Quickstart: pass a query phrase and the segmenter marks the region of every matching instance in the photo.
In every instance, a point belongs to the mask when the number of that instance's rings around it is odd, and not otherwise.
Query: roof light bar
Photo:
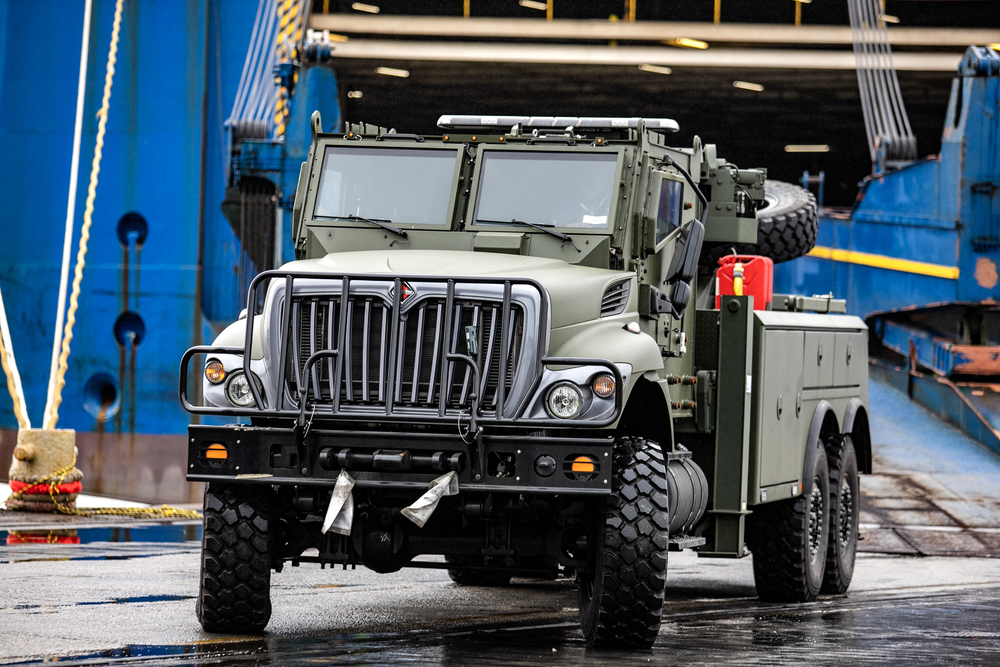
[[[478,130],[496,128],[504,130],[518,124],[523,128],[538,128],[563,129],[571,126],[576,129],[609,130],[636,129],[640,120],[642,120],[647,128],[667,132],[678,132],[679,126],[675,120],[664,118],[651,118],[571,117],[482,116],[477,115],[443,115],[438,118],[437,126],[442,129],[457,130]]]

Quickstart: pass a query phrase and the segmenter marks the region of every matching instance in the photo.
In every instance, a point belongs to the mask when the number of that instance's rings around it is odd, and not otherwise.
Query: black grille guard
[[[469,432],[476,433],[480,424],[503,426],[600,428],[613,424],[622,412],[623,377],[617,365],[607,359],[546,357],[549,303],[547,291],[536,281],[526,278],[411,276],[390,278],[383,274],[358,274],[302,273],[273,270],[257,274],[249,288],[244,347],[193,346],[182,355],[179,373],[179,399],[183,408],[191,414],[245,417],[277,417],[296,418],[300,427],[306,423],[309,405],[313,405],[313,416],[323,420],[429,423],[454,423],[457,415],[460,421],[467,415]],[[251,379],[251,357],[243,351],[253,349],[253,322],[265,300],[257,297],[262,284],[271,279],[283,280],[285,287],[280,323],[280,348],[277,371],[282,379],[290,350],[286,344],[292,325],[292,301],[295,280],[340,281],[340,303],[348,303],[352,281],[392,282],[392,314],[390,350],[395,349],[400,334],[402,289],[403,283],[438,283],[446,286],[445,319],[443,346],[444,360],[468,366],[473,378],[472,387],[481,387],[480,370],[475,360],[467,355],[453,352],[451,318],[456,297],[455,284],[479,284],[503,287],[503,322],[509,321],[513,286],[522,285],[537,291],[539,307],[537,322],[539,330],[534,338],[538,349],[533,351],[533,368],[521,370],[531,374],[531,385],[511,416],[505,416],[508,364],[500,363],[496,399],[497,407],[493,414],[483,414],[479,391],[469,392],[470,410],[447,409],[443,390],[436,410],[406,408],[393,401],[394,364],[398,360],[390,353],[384,412],[342,410],[339,383],[344,367],[343,343],[347,309],[341,308],[336,349],[319,350],[309,355],[301,371],[302,377],[309,378],[314,367],[321,359],[332,359],[338,389],[322,412],[316,412],[316,402],[309,403],[311,382],[307,380],[299,385],[297,405],[285,407],[283,395],[275,397],[273,407],[254,380],[248,383],[254,399],[254,408],[200,406],[192,404],[188,398],[188,366],[195,355],[228,354],[242,356],[242,371]],[[594,366],[605,368],[615,379],[614,409],[606,418],[598,420],[531,419],[518,417],[538,390],[543,368],[551,366],[575,367]],[[501,333],[500,350],[508,349],[510,332],[505,326]]]

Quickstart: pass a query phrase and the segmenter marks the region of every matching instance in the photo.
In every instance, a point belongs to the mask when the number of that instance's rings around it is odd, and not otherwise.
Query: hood
[[[601,300],[605,290],[609,285],[633,274],[570,264],[562,260],[527,256],[482,252],[438,250],[371,250],[328,254],[324,258],[296,261],[285,265],[282,269],[290,271],[359,274],[377,274],[415,276],[524,278],[534,279],[545,288],[550,298],[552,327],[556,328],[599,318]]]

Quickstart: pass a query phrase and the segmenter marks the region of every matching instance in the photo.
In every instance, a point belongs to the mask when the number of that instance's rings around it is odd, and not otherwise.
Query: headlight
[[[571,419],[577,416],[581,411],[583,404],[583,399],[580,390],[574,385],[570,383],[562,383],[555,386],[549,393],[547,399],[548,408],[551,414],[562,419]]]
[[[237,372],[231,375],[226,387],[226,393],[229,400],[235,405],[239,407],[251,407],[255,405],[254,397],[245,374],[241,372]],[[258,391],[262,391],[262,386],[259,380],[254,375],[254,380],[257,385]]]
[[[224,381],[226,377],[226,373],[223,364],[219,361],[215,359],[211,359],[205,366],[205,376],[208,381],[213,384],[218,384]]]

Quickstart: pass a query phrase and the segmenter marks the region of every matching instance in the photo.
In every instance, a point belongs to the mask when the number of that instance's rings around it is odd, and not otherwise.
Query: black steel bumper
[[[458,474],[460,490],[467,491],[556,494],[606,495],[610,493],[612,438],[573,438],[497,435],[482,435],[468,443],[459,434],[352,431],[312,429],[304,439],[292,428],[193,425],[189,427],[188,481],[257,483],[271,485],[333,486],[342,468],[355,479],[357,488],[426,489],[433,479],[454,469]],[[538,474],[535,463],[542,456],[551,456],[556,465],[549,475]],[[594,461],[593,472],[573,472],[572,462],[583,455]]]

